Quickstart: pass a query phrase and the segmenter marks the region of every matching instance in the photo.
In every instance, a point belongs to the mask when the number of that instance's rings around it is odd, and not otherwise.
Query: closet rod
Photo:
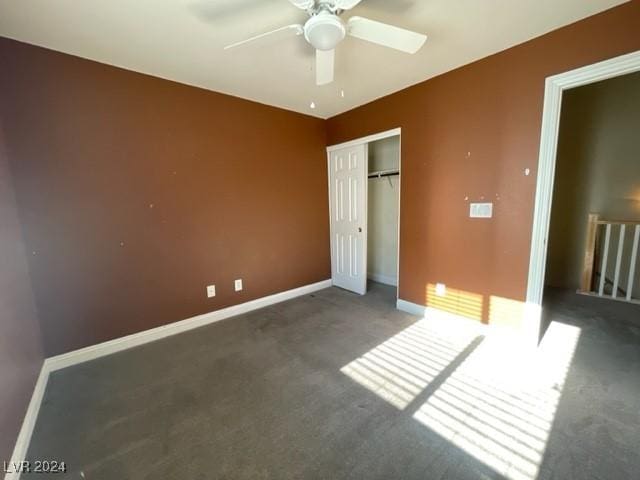
[[[380,178],[384,177],[395,176],[399,175],[399,172],[390,172],[384,173],[380,172],[382,173],[376,173],[368,174],[368,178]]]

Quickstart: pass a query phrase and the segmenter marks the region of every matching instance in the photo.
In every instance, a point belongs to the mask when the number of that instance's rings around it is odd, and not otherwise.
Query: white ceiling
[[[223,51],[224,45],[288,24],[305,22],[306,14],[284,0],[0,0],[0,35],[124,68],[325,118],[332,116],[596,13],[625,2],[621,0],[366,0],[343,16],[359,15],[428,34],[429,39],[421,51],[414,55],[408,55],[348,37],[337,49],[336,81],[329,86],[317,87],[314,80],[314,50],[300,37],[274,37],[231,51]],[[314,111],[310,107],[311,100],[318,106]]]

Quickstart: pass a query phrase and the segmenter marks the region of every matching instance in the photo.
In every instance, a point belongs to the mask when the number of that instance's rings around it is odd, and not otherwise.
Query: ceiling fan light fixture
[[[315,48],[323,51],[332,50],[345,38],[346,32],[345,26],[338,16],[326,11],[322,11],[310,18],[304,26],[304,34],[307,41]]]
[[[358,5],[363,0],[289,0],[290,4],[305,11],[309,18],[304,25],[296,24],[286,26],[225,46],[225,50],[241,46],[281,32],[288,32],[290,36],[304,34],[306,42],[315,48],[315,82],[318,87],[334,82],[336,48],[347,35],[364,41],[410,54],[414,54],[421,49],[427,39],[426,35],[374,20],[363,17],[355,16],[350,17],[348,21],[344,22],[340,19],[340,15]],[[346,95],[342,89],[339,94],[343,99]],[[311,102],[310,108],[314,108],[315,104]]]

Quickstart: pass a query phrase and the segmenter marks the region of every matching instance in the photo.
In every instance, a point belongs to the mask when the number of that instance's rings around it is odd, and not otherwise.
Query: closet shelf
[[[368,174],[368,178],[378,178],[399,175],[399,170],[382,170],[380,171],[371,172]]]

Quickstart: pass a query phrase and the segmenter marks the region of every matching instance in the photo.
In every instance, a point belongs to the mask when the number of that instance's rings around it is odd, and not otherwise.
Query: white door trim
[[[543,294],[548,240],[554,181],[563,91],[634,72],[640,71],[640,50],[614,58],[550,77],[546,78],[536,193],[526,301],[531,322],[539,323]]]
[[[398,167],[400,172],[398,186],[399,190],[398,219],[398,228],[397,235],[398,241],[397,264],[397,279],[396,300],[399,299],[400,271],[400,236],[402,192],[402,136],[401,127],[396,128],[359,138],[338,144],[327,146],[327,167],[329,212],[331,212],[331,195],[329,194],[331,187],[331,182],[329,165],[331,152],[342,149],[369,143],[391,137],[399,136],[399,152]],[[366,194],[366,205],[368,210],[368,187],[367,185]],[[335,252],[331,251],[332,260]],[[368,227],[366,231],[367,235],[366,241],[368,239]],[[367,210],[366,215],[368,221],[368,212]],[[329,239],[331,245],[331,236]]]
[[[382,132],[342,143],[333,145],[327,147],[327,152],[329,153],[333,151],[368,143],[394,136],[399,136],[401,133],[401,128],[396,128]]]

